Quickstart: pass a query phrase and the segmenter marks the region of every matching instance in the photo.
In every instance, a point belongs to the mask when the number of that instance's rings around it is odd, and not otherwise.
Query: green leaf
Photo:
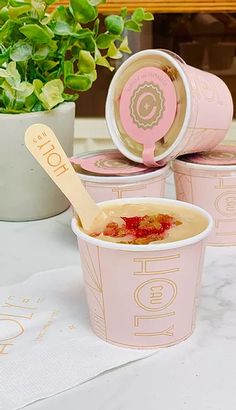
[[[16,63],[14,62],[10,62],[5,69],[0,68],[0,78],[5,78],[6,82],[12,87],[16,87],[20,84],[21,80],[21,79],[20,75],[16,67]]]
[[[33,92],[31,95],[25,98],[25,106],[27,110],[28,111],[32,111],[32,109],[36,102],[38,101],[36,96]]]
[[[0,9],[1,9],[7,5],[8,4],[8,0],[0,0]]]
[[[33,82],[34,90],[35,94],[39,99],[39,96],[41,92],[41,90],[43,86],[43,82],[41,80],[35,79]]]
[[[98,13],[97,9],[90,4],[89,0],[70,0],[70,8],[76,20],[80,23],[85,24],[96,19],[98,15]]]
[[[41,27],[45,30],[45,32],[50,36],[51,40],[54,36],[54,33],[53,32],[50,28],[49,26],[45,25]]]
[[[18,0],[9,0],[9,5],[12,7],[21,7],[25,5],[27,5],[31,6],[31,5],[30,1]]]
[[[25,6],[17,7],[9,7],[9,16],[11,19],[15,19],[21,15],[26,13],[27,12],[31,9],[31,5],[23,5]]]
[[[34,86],[28,82],[24,81],[23,82],[22,81],[16,89],[17,93],[17,95],[21,98],[25,98],[31,95],[34,91]]]
[[[88,74],[75,74],[73,75],[71,75],[67,76],[66,81],[66,86],[71,89],[78,91],[86,91],[91,88],[92,84],[92,81]]]
[[[65,61],[64,64],[64,78],[66,79],[68,75],[74,74],[73,64],[72,61],[68,60],[69,61]]]
[[[94,41],[92,38],[93,33],[92,32],[90,29],[84,28],[86,29],[82,29],[77,32],[72,33],[73,36],[78,39],[88,39],[88,40],[92,39]]]
[[[40,101],[37,101],[31,110],[33,112],[38,112],[45,111],[45,109],[43,105]]]
[[[43,71],[47,72],[51,70],[59,64],[59,62],[57,61],[48,60],[42,63],[42,65]]]
[[[44,17],[45,9],[46,8],[45,5],[45,1],[43,0],[31,0],[31,3],[32,7],[37,13],[40,19],[42,19]]]
[[[106,0],[90,0],[90,3],[91,5],[96,7],[97,6],[101,4],[107,3],[106,2]]]
[[[65,8],[65,6],[60,6],[60,5],[56,7],[54,11],[50,14],[48,16],[49,21],[60,21],[70,23],[72,23],[74,20],[70,13],[69,12],[68,8]]]
[[[65,100],[62,96],[63,90],[64,92],[64,87],[62,82],[60,79],[56,79],[48,82],[41,88],[41,93],[40,93],[38,98],[43,104],[44,108],[48,109],[49,110],[51,109],[60,103],[61,103]]]
[[[56,56],[57,56],[57,53],[55,53],[58,49],[58,41],[52,40],[48,43],[49,48],[50,46],[50,51],[51,55]]]
[[[120,16],[114,15],[110,15],[106,17],[104,21],[106,29],[112,34],[119,35],[123,32],[124,28],[124,21],[122,17]]]
[[[79,46],[75,45],[71,48],[71,53],[74,59],[77,59],[79,57],[79,53],[81,49]]]
[[[8,7],[2,7],[4,8],[0,9],[0,21],[1,19],[4,23],[5,22],[9,20],[9,12]]]
[[[12,108],[15,100],[15,92],[13,88],[5,81],[1,86],[3,89],[3,99],[4,105],[8,108]]]
[[[16,63],[15,62],[11,62],[7,65],[7,69],[6,70],[9,75],[10,76],[16,80],[16,81],[20,81],[20,75],[16,67]]]
[[[130,31],[140,32],[141,30],[141,24],[136,22],[132,20],[127,20],[125,23],[125,28]]]
[[[74,94],[63,93],[62,95],[64,99],[64,101],[72,101],[72,102],[77,100],[79,98],[79,94],[77,92],[75,96]]]
[[[45,72],[46,76],[47,81],[49,81],[53,80],[58,79],[59,75],[58,74],[58,70],[59,69],[55,70],[51,72],[51,71],[47,73],[46,74]]]
[[[42,44],[46,44],[51,41],[52,36],[50,36],[49,32],[45,30],[45,29],[35,24],[29,24],[20,28],[19,31],[23,34],[30,40],[36,43]]]
[[[61,21],[57,21],[57,22],[53,24],[52,29],[54,33],[61,36],[65,36],[72,35],[73,33],[73,32],[70,25],[66,22]]]
[[[154,20],[154,18],[153,14],[149,12],[145,12],[144,16],[144,20],[146,21],[150,21]]]
[[[122,53],[118,50],[113,42],[112,42],[109,47],[107,54],[107,56],[113,59],[120,59],[122,57]]]
[[[143,8],[137,8],[132,14],[131,19],[138,23],[143,21],[144,19],[145,13]]]
[[[20,96],[16,94],[14,104],[14,110],[19,111],[19,112],[23,111],[25,99],[20,97]]]
[[[9,34],[10,30],[14,24],[15,23],[13,23],[9,20],[7,20],[1,28],[0,31],[0,42],[2,42],[5,37]]]
[[[10,47],[2,53],[0,55],[0,66],[1,66],[6,62],[8,61],[9,57]]]
[[[99,30],[100,20],[97,18],[95,21],[93,29],[94,34],[95,38],[98,34]]]
[[[29,44],[22,41],[17,41],[19,42],[15,43],[11,49],[10,54],[11,59],[14,61],[18,62],[22,61],[26,61],[31,57],[32,53],[32,46]]]
[[[94,59],[90,53],[91,52],[89,52],[85,50],[81,50],[79,54],[79,71],[82,73],[90,73],[94,71],[96,66]]]
[[[94,56],[95,61],[96,63],[98,59],[102,57],[101,53],[97,46],[98,45],[95,45]]]
[[[96,48],[96,43],[92,36],[87,37],[82,39],[80,39],[79,44],[82,50],[83,49],[84,49],[90,52],[94,52]]]
[[[36,50],[32,57],[33,59],[33,60],[37,61],[41,61],[45,59],[48,55],[50,50],[48,46],[46,45],[42,45],[44,46],[39,46]]]
[[[95,70],[91,71],[93,72],[87,73],[87,75],[91,80],[92,82],[96,81],[97,77],[97,73],[96,68]]]
[[[104,57],[101,57],[97,59],[96,62],[97,65],[102,66],[107,68],[111,71],[115,70],[114,69],[114,67],[110,65],[109,61]]]
[[[123,19],[125,19],[127,17],[128,11],[127,7],[123,7],[121,10],[120,14]]]
[[[126,36],[121,43],[119,47],[119,50],[122,52],[130,54],[131,52],[131,51],[128,45],[128,37]]]
[[[106,49],[110,46],[111,42],[112,42],[117,39],[117,35],[103,33],[99,35],[96,40],[97,47],[101,49]]]
[[[8,74],[6,69],[0,68],[0,78],[5,78],[9,77],[9,74]]]

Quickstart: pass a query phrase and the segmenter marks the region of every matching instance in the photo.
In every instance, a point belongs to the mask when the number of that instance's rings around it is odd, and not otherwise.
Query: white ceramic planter
[[[51,127],[57,136],[64,150],[70,158],[73,152],[74,123],[75,107],[74,103],[63,103],[52,111],[22,114],[0,114],[0,220],[13,221],[23,221],[41,219],[53,216],[63,211],[69,206],[69,202],[36,161],[24,145],[24,135],[27,127],[35,123],[43,123]]]

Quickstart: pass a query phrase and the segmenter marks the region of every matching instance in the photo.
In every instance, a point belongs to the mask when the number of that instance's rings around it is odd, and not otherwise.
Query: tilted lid
[[[198,153],[185,155],[178,158],[186,162],[189,162],[204,165],[215,165],[213,166],[222,165],[236,165],[236,146],[224,145],[220,145],[211,151],[209,151]]]
[[[169,76],[162,70],[156,67],[145,67],[138,70],[130,76],[123,89],[120,96],[119,109],[120,120],[123,127],[128,136],[137,142],[143,144],[143,158],[149,160],[150,153],[154,153],[155,143],[165,136],[167,132],[171,127],[175,118],[177,101],[174,85]]]
[[[174,54],[163,50],[143,50],[130,57],[119,67],[111,81],[108,91],[106,102],[106,121],[111,136],[119,151],[130,159],[139,163],[143,163],[148,167],[164,165],[168,156],[173,150],[178,140],[183,138],[181,131],[188,122],[190,111],[190,94],[188,86],[188,80],[183,68],[185,63]]]
[[[93,152],[86,154],[72,157],[71,160],[72,164],[78,164],[85,171],[95,174],[103,175],[110,176],[108,175],[118,176],[136,174],[148,172],[149,168],[142,164],[138,164],[131,161],[125,157],[117,150],[105,150]]]

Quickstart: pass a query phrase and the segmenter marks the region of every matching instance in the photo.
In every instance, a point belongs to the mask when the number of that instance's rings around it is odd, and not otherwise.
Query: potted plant
[[[129,16],[126,8],[121,9],[120,15],[108,15],[105,19],[105,30],[101,30],[97,6],[104,0],[70,0],[67,6],[59,6],[53,9],[52,4],[56,0],[0,0],[0,195],[0,220],[31,220],[45,218],[61,212],[68,207],[68,202],[58,189],[30,155],[24,145],[24,133],[29,124],[42,122],[52,127],[69,157],[72,153],[74,122],[74,102],[78,97],[80,92],[85,92],[91,88],[97,77],[97,65],[113,70],[110,59],[120,59],[124,53],[131,53],[126,35],[127,31],[140,31],[144,20],[153,20],[153,15],[142,8],[137,9]]]

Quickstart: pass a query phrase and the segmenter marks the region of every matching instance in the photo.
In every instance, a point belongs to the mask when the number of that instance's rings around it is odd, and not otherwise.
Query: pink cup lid
[[[148,168],[142,164],[137,164],[131,161],[125,157],[117,150],[108,150],[103,152],[93,153],[86,156],[82,156],[72,157],[71,162],[75,164],[79,164],[82,169],[89,172],[104,175],[126,175],[138,173],[143,172],[147,172]]]
[[[124,87],[120,96],[119,109],[121,123],[125,131],[130,138],[143,145],[143,159],[145,164],[149,166],[154,166],[154,157],[155,143],[163,137],[164,137],[172,125],[175,118],[177,107],[177,97],[173,83],[168,75],[164,71],[159,68],[149,66],[138,70],[131,75]]]
[[[192,154],[186,156],[181,158],[182,159],[188,162],[197,163],[195,164],[212,165],[236,165],[236,146],[222,145],[218,145],[214,150],[200,153]]]

